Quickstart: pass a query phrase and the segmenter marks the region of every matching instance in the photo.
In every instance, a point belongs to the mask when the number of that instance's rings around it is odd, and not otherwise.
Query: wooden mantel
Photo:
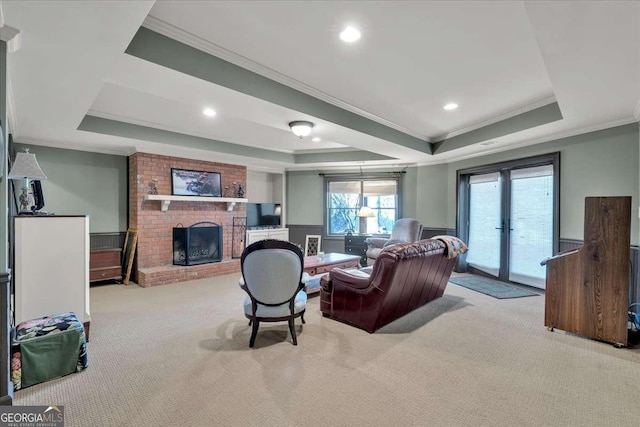
[[[236,198],[214,197],[188,196],[162,195],[152,195],[148,194],[143,197],[145,201],[161,201],[161,211],[166,212],[169,206],[172,201],[200,202],[215,203],[227,203],[227,211],[232,211],[234,207],[237,203],[248,203],[248,198]]]

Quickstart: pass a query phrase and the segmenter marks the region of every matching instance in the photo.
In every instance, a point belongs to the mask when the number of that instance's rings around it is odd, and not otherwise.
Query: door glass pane
[[[498,277],[500,266],[500,254],[501,246],[500,242],[501,232],[501,196],[500,179],[498,173],[475,175],[470,177],[469,240],[468,244],[467,263],[476,268]]]
[[[552,165],[521,169],[511,171],[511,204],[510,213],[511,223],[509,259],[509,281],[545,288],[546,268],[540,265],[540,261],[552,256],[553,244],[553,172]]]

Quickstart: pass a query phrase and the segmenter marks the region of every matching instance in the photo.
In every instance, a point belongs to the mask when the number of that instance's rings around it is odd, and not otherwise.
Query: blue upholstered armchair
[[[383,238],[375,237],[367,238],[366,242],[368,246],[366,253],[368,259],[376,259],[384,247],[399,243],[415,242],[420,240],[423,226],[418,220],[410,218],[404,218],[396,221],[393,228],[390,238]]]
[[[244,303],[244,313],[249,320],[249,325],[253,325],[250,341],[250,347],[254,346],[257,333],[260,322],[270,322],[287,321],[292,337],[293,344],[297,346],[297,340],[294,323],[295,318],[300,317],[303,324],[307,300],[307,296],[304,289],[309,276],[303,272],[303,255],[301,249],[289,242],[277,240],[261,240],[250,245],[244,250],[241,259],[242,276],[240,280],[240,287],[248,293]]]

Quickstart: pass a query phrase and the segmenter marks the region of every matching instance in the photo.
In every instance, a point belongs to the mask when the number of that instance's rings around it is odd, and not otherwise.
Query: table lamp
[[[17,153],[8,176],[9,179],[19,179],[23,180],[22,194],[19,197],[21,207],[20,210],[20,214],[29,213],[30,201],[29,192],[29,180],[40,180],[47,179],[47,177],[38,165],[35,155],[30,153],[28,148],[24,148],[24,152]]]
[[[362,206],[359,211],[357,215],[360,219],[360,234],[367,234],[367,222],[366,218],[371,217],[375,217],[375,215],[374,211],[370,208],[366,206]]]

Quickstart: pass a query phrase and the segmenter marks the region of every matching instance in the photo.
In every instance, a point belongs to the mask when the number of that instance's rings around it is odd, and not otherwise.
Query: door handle
[[[499,227],[495,227],[495,229],[499,230],[504,231],[504,228],[505,222],[503,218],[501,221],[501,226]]]

